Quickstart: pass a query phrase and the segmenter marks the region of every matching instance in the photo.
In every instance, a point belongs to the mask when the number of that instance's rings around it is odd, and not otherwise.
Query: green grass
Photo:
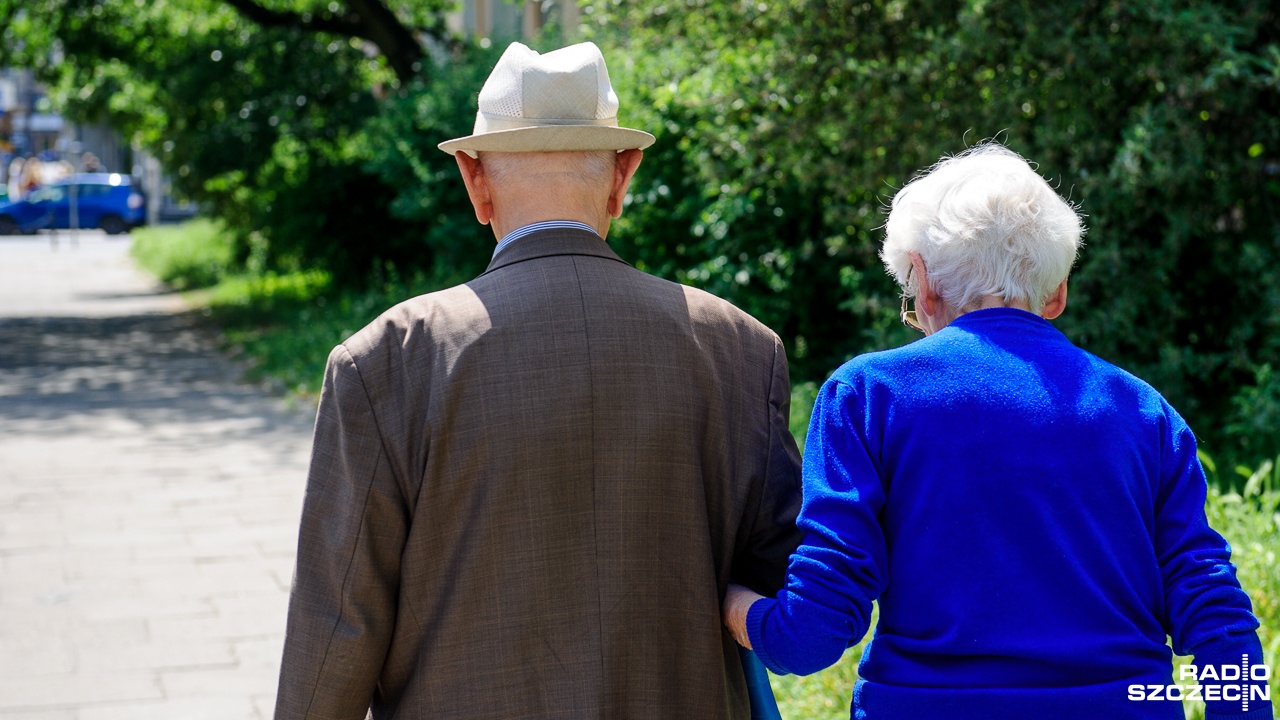
[[[211,286],[219,281],[226,273],[233,259],[233,247],[231,239],[216,222],[205,219],[196,219],[180,225],[154,226],[135,229],[132,233],[131,254],[140,265],[166,283],[179,290]]]
[[[288,394],[314,403],[319,391],[327,358],[332,349],[392,305],[433,289],[422,279],[405,281],[395,278],[374,289],[360,291],[335,287],[329,274],[316,270],[281,273],[230,272],[233,240],[218,224],[201,219],[180,225],[154,227],[136,231],[131,252],[138,264],[176,289],[187,291],[187,300],[220,326],[230,351],[248,364],[250,378],[265,381]]]
[[[270,380],[276,387],[291,394],[312,400],[317,396],[328,353],[336,345],[376,316],[377,310],[361,313],[344,308],[343,298],[332,292],[330,278],[326,273],[312,271],[291,273],[228,277],[201,295],[207,312],[219,325],[233,352],[248,361],[252,378]]]
[[[312,400],[317,398],[329,352],[388,308],[402,301],[434,289],[422,280],[405,281],[393,280],[376,289],[360,291],[335,288],[327,274],[317,271],[228,277],[201,295],[207,312],[221,327],[234,352],[247,358],[252,376],[270,380],[286,392]]]
[[[139,264],[178,289],[203,288],[187,294],[188,299],[219,324],[233,351],[245,357],[255,377],[269,380],[287,392],[314,402],[329,351],[394,303],[436,288],[422,280],[392,280],[375,289],[360,292],[335,288],[328,275],[316,271],[279,274],[228,274],[232,244],[220,227],[205,220],[186,224],[136,230],[133,253]],[[1219,475],[1211,457],[1201,456],[1212,483],[1206,507],[1210,523],[1231,542],[1240,582],[1251,597],[1262,626],[1259,632],[1269,662],[1274,669],[1280,656],[1280,513],[1280,458],[1254,469],[1234,469],[1245,481],[1240,493],[1217,489],[1234,485]],[[805,677],[772,677],[781,712],[787,720],[846,720],[865,638],[830,669]],[[791,428],[802,447],[818,387],[817,383],[796,383],[792,391]],[[1187,718],[1198,720],[1203,717],[1203,705],[1197,701],[1186,702]],[[1273,693],[1277,688],[1277,674],[1273,673]]]

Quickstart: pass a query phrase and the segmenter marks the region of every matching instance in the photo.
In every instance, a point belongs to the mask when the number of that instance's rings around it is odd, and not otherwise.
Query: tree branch
[[[346,0],[363,27],[367,28],[369,34],[364,36],[377,45],[402,84],[407,82],[422,69],[423,50],[416,36],[398,19],[393,11],[387,7],[385,0]]]
[[[223,0],[247,18],[264,27],[293,27],[318,32],[327,32],[352,37],[358,37],[369,39],[357,15],[306,15],[290,11],[278,11],[263,7],[252,0]]]
[[[326,32],[368,40],[375,44],[403,85],[422,69],[423,50],[414,34],[405,26],[387,6],[384,0],[345,0],[351,11],[341,15],[319,14],[315,15],[265,8],[254,0],[224,0],[247,18],[265,27],[290,27],[316,32]]]

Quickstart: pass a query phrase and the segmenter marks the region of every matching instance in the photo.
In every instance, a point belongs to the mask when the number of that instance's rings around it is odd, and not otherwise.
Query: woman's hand
[[[746,628],[746,619],[751,606],[758,600],[763,599],[763,596],[745,587],[730,582],[722,606],[723,623],[740,645],[748,649],[753,649]]]

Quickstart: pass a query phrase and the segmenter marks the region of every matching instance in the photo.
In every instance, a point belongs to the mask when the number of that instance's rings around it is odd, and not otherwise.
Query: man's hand
[[[746,619],[751,606],[758,600],[763,599],[763,596],[745,587],[729,583],[722,607],[723,623],[740,645],[748,649],[753,649],[746,628]]]

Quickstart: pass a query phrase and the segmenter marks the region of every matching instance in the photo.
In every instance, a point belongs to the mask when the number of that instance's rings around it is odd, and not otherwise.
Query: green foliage
[[[1060,327],[1083,346],[1149,380],[1170,398],[1210,444],[1235,452],[1228,429],[1254,425],[1275,391],[1260,385],[1254,370],[1279,351],[1280,291],[1262,275],[1280,259],[1280,46],[1280,16],[1268,2],[1036,3],[1002,0],[928,4],[788,1],[765,3],[599,2],[589,6],[589,30],[611,52],[611,70],[633,125],[654,130],[659,141],[648,154],[614,241],[642,268],[712,289],[766,320],[787,341],[797,379],[820,379],[849,355],[902,343],[912,337],[896,324],[896,291],[876,259],[885,202],[916,172],[982,138],[996,136],[1030,159],[1086,213],[1089,232]]]
[[[477,106],[477,93],[499,56],[501,48],[468,47],[452,59],[447,72],[437,73],[433,82],[411,84],[405,93],[387,103],[381,115],[369,123],[362,137],[362,150],[367,158],[365,168],[397,191],[387,208],[390,216],[414,228],[410,246],[393,258],[396,266],[406,271],[427,273],[439,288],[468,280],[483,271],[492,255],[495,239],[490,227],[478,225],[458,172],[456,160],[436,147],[438,143],[466,134],[474,123]]]
[[[403,280],[393,274],[377,286],[357,288],[336,283],[330,273],[316,269],[281,272],[271,270],[247,272],[227,264],[234,242],[230,234],[212,222],[199,219],[180,226],[163,226],[135,231],[132,254],[141,266],[178,289],[196,290],[187,294],[188,300],[219,325],[231,351],[247,363],[252,379],[264,381],[281,391],[312,401],[319,391],[326,360],[331,349],[396,303],[435,288],[422,275]]]
[[[206,311],[221,328],[233,354],[245,358],[253,379],[265,381],[276,388],[301,397],[313,397],[318,393],[329,351],[362,325],[373,319],[380,311],[358,313],[354,319],[349,304],[350,292],[333,291],[330,277],[321,270],[228,276],[205,297]]]
[[[638,268],[724,296],[774,328],[786,342],[796,382],[818,381],[853,354],[900,345],[916,337],[897,322],[898,291],[877,260],[884,206],[898,188],[941,156],[995,135],[1030,159],[1087,215],[1088,233],[1060,328],[1082,346],[1152,382],[1227,461],[1254,464],[1277,440],[1280,386],[1269,366],[1280,353],[1280,287],[1266,274],[1280,259],[1280,13],[1266,0],[1028,3],[1022,0],[962,0],[952,3],[652,0],[593,0],[583,6],[583,35],[602,44],[622,103],[621,122],[656,134],[609,241]],[[492,238],[474,219],[452,163],[434,144],[471,128],[476,93],[501,49],[437,44],[420,77],[388,93],[393,74],[368,45],[345,36],[254,24],[219,0],[0,0],[0,62],[31,65],[57,84],[56,103],[75,119],[108,118],[162,158],[184,192],[206,203],[235,237],[235,264],[256,271],[324,270],[338,286],[381,285],[398,273],[441,286],[469,278],[485,266]],[[440,2],[387,2],[407,25],[429,26],[439,18]],[[276,0],[272,9],[324,15],[343,2]]]
[[[1253,384],[1243,386],[1231,400],[1235,411],[1225,433],[1241,446],[1240,454],[1248,462],[1256,461],[1260,453],[1272,448],[1280,447],[1280,377],[1274,372],[1271,363],[1265,363],[1255,368]]]
[[[818,382],[807,382],[793,383],[791,389],[790,430],[797,442],[799,448],[802,454],[812,414],[812,410],[816,400],[819,388]]]
[[[787,5],[725,4],[684,12],[661,12],[663,5],[642,3],[619,6],[594,5],[592,17],[605,25],[597,34],[608,49],[629,37],[629,45],[614,51],[610,70],[626,111],[620,121],[652,131],[657,138],[633,182],[631,202],[610,236],[622,255],[646,270],[710,290],[760,318],[785,339],[797,380],[820,380],[855,349],[899,344],[909,338],[889,312],[898,302],[889,281],[875,267],[875,249],[869,236],[878,205],[873,188],[860,206],[861,228],[827,222],[824,207],[830,205],[810,165],[800,158],[817,139],[801,137],[790,124],[798,105],[787,85],[794,81],[779,65],[791,36]],[[850,313],[859,313],[867,322],[855,323]]]
[[[233,239],[218,223],[198,218],[180,226],[138,228],[132,232],[131,256],[145,269],[176,289],[185,290],[210,286],[221,280],[230,269],[234,254]]]
[[[235,353],[247,360],[253,378],[264,380],[281,391],[312,400],[318,395],[328,354],[335,347],[393,305],[436,288],[421,275],[405,279],[393,275],[376,286],[359,288],[337,284],[327,272],[316,270],[281,273],[245,274],[229,276],[198,300],[220,327]]]
[[[220,0],[172,0],[146,3],[124,0],[0,0],[0,17],[12,14],[0,63],[31,66],[56,87],[52,97],[62,112],[79,121],[106,120],[161,159],[181,193],[202,203],[229,228],[236,241],[236,263],[286,271],[306,267],[324,267],[342,281],[363,280],[370,270],[403,253],[408,227],[389,217],[388,206],[395,191],[366,169],[357,142],[366,122],[381,110],[372,90],[392,79],[380,56],[369,57],[364,41],[295,27],[265,27],[249,20]],[[291,0],[273,8],[320,15],[339,4]],[[422,22],[442,11],[440,2],[418,2],[404,16]]]

